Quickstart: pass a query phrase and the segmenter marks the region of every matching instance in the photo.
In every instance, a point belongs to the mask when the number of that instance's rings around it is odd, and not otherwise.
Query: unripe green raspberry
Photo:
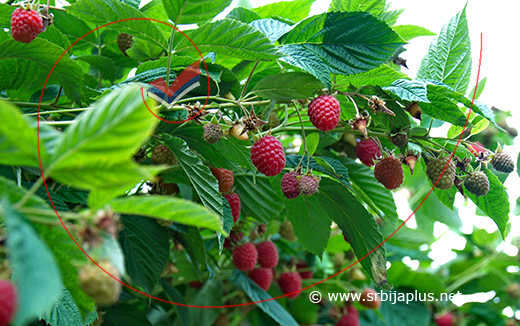
[[[121,52],[128,56],[126,52],[126,51],[132,47],[133,43],[133,38],[131,35],[124,33],[122,33],[118,35],[116,43]]]
[[[219,124],[209,123],[205,125],[204,124],[203,131],[204,129],[203,137],[205,141],[211,144],[218,142],[221,138],[223,134],[222,128]]]
[[[448,156],[443,158],[438,158],[430,160],[427,165],[426,172],[432,183],[435,183],[441,174],[445,167],[448,161]],[[453,185],[456,173],[456,168],[454,163],[451,160],[450,162],[441,178],[437,184],[436,183],[436,188],[443,189],[450,189]]]
[[[495,154],[495,155],[491,161],[491,163],[494,169],[500,172],[509,173],[513,172],[514,168],[514,162],[512,158],[507,153],[503,151],[499,151],[499,152]]]
[[[116,280],[102,270],[97,266],[93,264],[83,266],[79,272],[79,282],[85,293],[94,299],[98,304],[105,305],[110,305],[114,303],[118,300],[122,290],[122,285]],[[98,263],[103,269],[116,278],[120,280],[120,275],[114,265],[109,261],[102,261]]]
[[[490,188],[490,184],[487,175],[482,171],[477,171],[467,176],[464,182],[464,185],[469,192],[474,194],[477,196],[483,196],[487,194]]]
[[[154,148],[154,149],[151,156],[151,162],[154,164],[178,165],[178,162],[174,155],[170,150],[169,148],[164,145],[161,144]]]

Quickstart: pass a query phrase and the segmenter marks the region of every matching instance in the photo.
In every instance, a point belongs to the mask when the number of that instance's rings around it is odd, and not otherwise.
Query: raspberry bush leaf
[[[130,18],[143,18],[144,16],[140,11],[118,0],[80,0],[75,2],[66,8],[68,12],[81,19],[89,23],[100,25],[106,24],[112,22]],[[166,50],[167,48],[167,42],[165,37],[153,22],[146,20],[129,20],[108,26],[109,29],[113,29],[122,32],[138,37]]]
[[[404,40],[409,41],[417,37],[424,36],[432,36],[436,35],[436,34],[423,27],[414,25],[400,25],[398,26],[392,26],[393,30],[397,32]]]
[[[252,301],[260,301],[270,299],[270,295],[262,289],[252,280],[241,271],[235,270],[233,277],[233,282],[249,296]],[[297,326],[298,324],[290,314],[275,300],[264,302],[257,304],[259,308],[274,319],[278,323],[283,326]]]
[[[347,76],[343,75],[337,75],[337,87],[342,90],[347,90],[351,84],[354,86],[359,87],[363,85],[372,85],[386,87],[384,86],[389,86],[395,81],[408,78],[405,74],[396,71],[396,70],[385,64],[383,64],[378,67],[365,72]]]
[[[242,204],[242,209],[244,216],[252,216],[265,223],[270,221],[281,213],[283,206],[282,200],[280,196],[273,188],[267,177],[257,175],[255,179],[249,175],[244,176],[235,176],[235,183],[236,187],[235,192],[239,194]]]
[[[78,60],[86,62],[93,68],[101,72],[105,78],[109,79],[110,81],[114,81],[116,77],[116,68],[115,64],[113,60],[107,57],[99,55],[83,55],[72,58],[75,60]]]
[[[13,324],[16,325],[24,325],[40,316],[46,311],[52,307],[61,294],[63,285],[60,271],[54,256],[47,246],[41,239],[39,235],[21,213],[15,211],[4,195],[0,209],[0,214],[4,220],[8,229],[9,240],[7,242],[7,247],[9,250],[13,268],[13,281],[17,288],[19,295],[19,306]]]
[[[285,73],[270,75],[259,80],[251,92],[260,96],[261,97],[274,100],[288,100],[306,98],[315,94],[322,84],[313,76],[302,72],[288,72],[290,73]]]
[[[426,84],[420,81],[411,81],[404,79],[400,79],[393,82],[390,86],[384,87],[382,88],[393,93],[403,100],[413,102],[413,101],[429,103],[430,102],[427,97],[427,93]]]
[[[314,0],[297,0],[293,1],[284,1],[270,4],[252,9],[257,13],[263,18],[271,18],[276,19],[281,21],[288,20],[292,22],[297,22],[306,18],[310,11],[311,6],[314,2]]]
[[[273,43],[279,39],[283,35],[289,31],[292,27],[288,24],[275,19],[261,19],[253,21],[250,25],[258,29]],[[296,2],[295,0],[291,2],[286,2],[289,3]]]
[[[463,94],[467,91],[471,75],[471,47],[467,21],[466,16],[466,6],[464,9],[451,19],[449,23],[445,24],[438,36],[430,45],[429,52],[422,60],[417,74],[417,78],[439,82],[449,85],[457,91]]]
[[[182,0],[178,1],[170,0],[162,0],[163,7],[169,18],[176,24],[200,24],[210,20],[231,4],[231,0],[202,1],[190,0]]]
[[[50,325],[57,326],[82,326],[85,324],[81,316],[81,314],[76,304],[76,303],[67,289],[63,289],[61,297],[57,300],[53,308],[49,312],[45,312],[40,318],[45,319]]]

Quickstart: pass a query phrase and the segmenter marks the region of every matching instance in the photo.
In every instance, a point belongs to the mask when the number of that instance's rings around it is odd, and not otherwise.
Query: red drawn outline
[[[45,82],[40,98],[38,109],[37,129],[38,147],[38,156],[43,180],[49,199],[54,210],[62,225],[70,237],[81,251],[96,265],[115,280],[128,288],[145,296],[156,300],[180,306],[195,308],[230,308],[251,305],[278,299],[306,290],[324,282],[344,272],[358,263],[374,252],[400,230],[411,218],[422,205],[431,193],[450,163],[455,152],[459,145],[462,138],[463,132],[461,132],[454,150],[451,154],[448,161],[441,174],[430,190],[426,195],[419,205],[401,225],[381,243],[368,253],[344,269],[328,277],[323,280],[294,292],[264,300],[252,302],[233,305],[209,306],[202,306],[183,304],[170,301],[159,298],[140,291],[136,289],[116,278],[105,270],[96,262],[91,258],[74,238],[59,215],[55,207],[51,197],[45,180],[40,153],[40,142],[39,131],[40,121],[39,117],[41,102],[44,90],[52,72],[58,63],[68,50],[80,40],[91,33],[106,26],[119,22],[133,20],[149,20],[165,24],[171,27],[168,23],[148,18],[129,18],[105,24],[89,32],[74,42],[60,57],[51,70]],[[480,48],[478,69],[475,88],[471,104],[463,129],[466,129],[475,99],[477,87],[479,81],[482,56],[482,48],[483,36],[480,32]]]

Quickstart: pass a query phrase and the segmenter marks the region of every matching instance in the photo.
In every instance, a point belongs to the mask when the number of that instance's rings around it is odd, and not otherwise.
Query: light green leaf
[[[315,152],[317,148],[319,143],[320,137],[318,132],[314,132],[307,135],[306,138],[307,147],[310,155],[312,156]],[[299,155],[303,155],[305,150],[304,146],[300,146],[300,150],[298,154]]]
[[[150,42],[140,39],[136,38],[133,42],[132,47],[126,51],[127,55],[131,58],[136,60],[140,62],[145,62],[151,60],[155,60],[160,57],[163,51],[161,47],[155,45]],[[161,66],[165,67],[166,65]]]
[[[83,37],[74,47],[74,49],[89,45],[89,46],[93,46],[97,45],[97,40],[94,32],[87,35],[92,29],[83,21],[77,18],[66,11],[62,11],[54,10],[53,13],[54,16],[53,21],[53,25],[65,35],[68,37],[69,41],[74,42],[80,38]]]
[[[0,212],[6,224],[8,238],[7,243],[12,271],[12,278],[19,295],[19,305],[12,326],[20,326],[25,325],[42,315],[46,311],[51,308],[60,295],[63,287],[61,280],[61,275],[55,259],[52,253],[31,225],[26,221],[22,215],[11,207],[6,197],[2,197]]]
[[[271,298],[271,296],[261,288],[252,280],[242,272],[234,269],[233,273],[234,275],[233,282],[236,286],[244,291],[253,302],[267,300]],[[298,324],[290,314],[275,300],[271,300],[265,302],[257,303],[256,305],[267,314],[273,318],[280,326],[298,326]]]
[[[509,231],[508,230],[510,206],[506,189],[495,174],[488,169],[484,167],[482,169],[488,178],[490,183],[490,189],[487,195],[478,197],[465,189],[465,194],[467,194],[470,199],[496,223],[502,235],[503,239],[505,239]]]
[[[3,155],[0,156],[0,164],[11,165],[16,165],[39,166],[38,151],[38,144],[36,124],[37,122],[31,118],[23,117],[15,106],[4,100],[0,100],[0,114],[3,122],[0,126],[0,151]],[[43,166],[47,166],[49,162],[49,154],[53,149],[55,141],[60,138],[60,134],[55,130],[41,123],[40,128],[40,155]]]
[[[238,58],[250,60],[260,60],[262,61],[275,60],[282,56],[266,36],[256,28],[239,21],[230,19],[225,19],[214,22],[207,23],[194,30],[186,31],[186,35],[190,38],[201,52],[213,52]],[[195,54],[197,53],[191,42],[186,38],[180,38],[175,49],[178,54],[191,53]]]
[[[176,24],[199,24],[210,20],[231,4],[231,0],[217,0],[211,1],[189,0],[162,0],[164,9],[168,15],[168,18]]]
[[[475,101],[476,100],[479,98],[485,87],[487,79],[487,77],[485,77],[480,80],[479,80],[477,85],[476,86],[476,93],[475,91],[475,87],[472,88],[468,93],[467,97],[471,99],[474,97]]]
[[[377,0],[332,0],[330,7],[330,11],[353,12],[360,11],[369,12],[376,17],[384,11],[385,7],[385,1]]]
[[[294,0],[292,1],[282,1],[266,5],[252,9],[257,13],[263,18],[271,18],[279,20],[284,21],[288,20],[292,22],[297,22],[304,19],[308,17],[311,7],[315,0]]]
[[[238,20],[240,21],[249,24],[252,22],[256,20],[260,20],[261,16],[257,13],[250,9],[249,9],[242,7],[235,7],[225,18]]]
[[[267,76],[258,81],[251,92],[264,98],[276,100],[282,100],[303,99],[311,96],[317,92],[317,90],[321,88],[322,84],[313,76],[309,74],[301,72],[290,72],[286,73],[276,74]]]
[[[48,171],[49,175],[61,182],[85,189],[101,189],[106,192],[118,193],[132,187],[142,180],[152,178],[161,168],[143,167],[130,160],[139,147],[152,133],[158,121],[146,108],[143,102],[139,87],[135,85],[119,87],[94,103],[92,107],[77,117],[74,123],[67,128],[53,156],[51,165]]]
[[[368,85],[380,86],[382,87],[386,86],[390,86],[394,81],[402,79],[406,79],[409,77],[402,73],[397,71],[389,66],[385,64],[365,72],[348,76],[341,75],[337,75],[337,87],[340,89],[344,89],[348,88],[351,84],[357,87]]]
[[[138,18],[146,17],[137,9],[118,0],[78,0],[70,6],[66,8],[68,12],[85,21],[94,24],[101,25],[125,19]],[[131,20],[119,22],[106,27],[112,29],[132,35],[148,41],[166,50],[167,48],[167,41],[162,33],[153,22],[146,20]]]
[[[113,199],[109,204],[114,211],[124,214],[139,215],[162,219],[182,224],[191,225],[198,227],[202,227],[218,231],[222,231],[222,225],[219,220],[218,216],[212,213],[202,206],[193,202],[170,196],[162,196],[157,195],[153,196],[135,196]]]
[[[10,39],[0,44],[0,64],[3,60],[12,59],[26,60],[41,68],[47,75],[61,56],[61,60],[54,68],[51,75],[63,88],[67,96],[73,101],[77,103],[81,103],[80,90],[83,85],[83,69],[66,55],[62,57],[64,51],[62,48],[43,39],[38,38],[27,44]],[[45,80],[40,81],[42,87]]]
[[[468,26],[466,18],[466,6],[464,9],[451,19],[448,23],[444,25],[439,35],[430,45],[429,52],[422,60],[417,74],[417,78],[439,82],[446,84],[452,87],[457,91],[463,94],[467,91],[471,75],[471,47]]]
[[[0,27],[5,28],[10,28],[11,15],[14,10],[15,9],[11,6],[3,3],[0,3]]]
[[[417,37],[424,36],[431,36],[436,35],[436,34],[423,27],[418,26],[414,25],[401,25],[397,26],[394,26],[393,29],[395,31],[405,40],[408,41]]]
[[[45,32],[38,35],[38,38],[46,39],[47,40],[54,44],[55,44],[59,46],[65,51],[71,44],[67,36],[58,29],[53,25],[48,26]]]
[[[119,241],[124,253],[126,270],[133,283],[148,293],[151,294],[161,275],[166,265],[169,254],[169,236],[166,228],[160,225],[156,220],[140,216],[123,216],[122,220],[124,228],[119,234]],[[130,197],[134,199],[139,197]]]
[[[279,49],[290,57],[281,59],[291,64],[306,70],[328,85],[328,83],[320,78],[318,69],[329,73],[349,75],[360,73],[376,68],[389,59],[397,48],[406,43],[391,28],[368,13],[347,13],[333,12],[313,16],[301,22],[297,25],[280,40],[284,45]],[[290,56],[307,57],[307,61],[299,62]]]
[[[288,24],[275,19],[259,19],[261,20],[256,20],[250,23],[250,25],[258,29],[266,36],[267,36],[270,41],[274,43],[276,41],[284,34],[288,32],[292,27]]]

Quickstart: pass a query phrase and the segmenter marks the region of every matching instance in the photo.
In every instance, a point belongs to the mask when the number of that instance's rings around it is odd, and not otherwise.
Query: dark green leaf
[[[126,270],[133,283],[141,288],[147,293],[151,294],[161,275],[166,265],[169,255],[169,238],[167,230],[153,219],[147,218],[143,216],[123,216],[122,220],[124,228],[119,234],[119,240],[124,253]]]
[[[200,306],[214,306],[222,304],[223,286],[222,281],[214,278],[204,284],[204,285],[196,294],[196,295],[188,300],[188,304]],[[189,310],[191,325],[212,325],[220,313],[219,309],[210,309],[190,308]]]
[[[330,5],[330,11],[352,12],[361,11],[369,12],[376,17],[384,11],[385,7],[385,1],[377,0],[333,0]]]
[[[383,89],[389,91],[393,93],[403,100],[413,102],[413,101],[429,103],[426,85],[425,83],[418,81],[411,81],[404,79],[400,79],[395,81],[388,87],[383,87]]]
[[[341,162],[336,159],[328,157],[312,157],[310,163],[310,168],[316,171],[326,174],[330,176],[334,179],[340,182],[347,187],[350,188],[349,172],[345,166]],[[286,165],[287,167],[296,168],[302,156],[291,155],[286,157],[287,162]],[[328,166],[328,169],[321,165],[316,162],[315,158],[326,162],[325,166]],[[303,160],[306,162],[306,159]]]
[[[8,238],[7,243],[12,271],[12,279],[17,289],[19,306],[12,324],[16,326],[26,325],[52,307],[54,303],[59,297],[63,288],[60,271],[52,253],[34,229],[21,214],[13,209],[4,195],[1,202],[0,213],[5,221]]]
[[[280,214],[283,207],[282,201],[279,195],[274,190],[267,177],[257,175],[254,181],[252,176],[242,175],[239,176],[235,175],[235,183],[236,187],[235,191],[239,196],[241,200],[242,210],[244,216],[251,216],[265,223],[267,223]]]
[[[510,206],[508,196],[506,189],[498,179],[496,175],[484,166],[482,169],[488,178],[490,183],[490,189],[487,195],[478,197],[465,189],[465,194],[467,194],[470,199],[496,223],[504,239],[505,239],[509,231],[508,230]]]
[[[101,72],[104,77],[112,81],[116,78],[116,67],[114,63],[110,58],[99,55],[81,55],[83,56],[74,57],[74,60],[78,60],[86,62],[90,64],[94,68]]]
[[[243,290],[249,297],[254,302],[266,300],[272,297],[262,289],[253,281],[242,272],[237,270],[233,270],[234,275],[233,282],[237,287]],[[298,326],[298,324],[290,314],[275,300],[272,300],[255,304],[278,323],[282,326]]]
[[[430,103],[420,103],[420,106],[423,112],[424,113],[433,118],[452,123],[452,124],[460,126],[464,126],[466,121],[466,116],[456,104],[459,101],[455,101],[451,98],[444,95],[440,89],[436,86],[432,85],[427,85],[428,93],[428,99]]]
[[[88,33],[92,30],[85,22],[77,18],[66,11],[62,11],[54,10],[53,13],[54,16],[53,21],[53,25],[68,37],[69,41],[74,42],[80,38],[83,37],[75,46],[75,48],[87,43],[90,45],[97,45],[97,41],[95,33]]]
[[[181,293],[164,279],[161,280],[161,285],[163,288],[170,301],[181,304],[186,304],[185,300]],[[184,307],[180,305],[173,305],[176,311],[182,326],[190,326],[189,312],[187,307]]]
[[[285,100],[302,99],[310,97],[316,93],[318,89],[320,89],[322,85],[314,76],[301,72],[291,72],[287,73],[276,74],[265,77],[256,83],[251,92],[264,98],[276,100]]]
[[[45,312],[41,318],[45,319],[46,323],[52,326],[85,326],[83,321],[79,310],[74,300],[67,289],[63,289],[61,297],[54,303],[54,306],[51,311]]]
[[[116,305],[113,305],[106,310],[103,316],[103,326],[152,326],[146,317],[147,307],[144,302],[136,303],[135,301],[131,303],[124,303]]]
[[[45,39],[59,46],[65,51],[71,44],[69,40],[65,34],[63,33],[53,25],[49,25],[51,26],[48,26],[45,32],[38,35],[39,38]]]
[[[444,25],[438,37],[430,45],[429,51],[422,61],[417,74],[417,78],[439,82],[446,84],[452,87],[457,91],[463,94],[467,91],[471,75],[471,47],[468,26],[466,18],[466,6],[464,9],[451,19],[448,23]]]

